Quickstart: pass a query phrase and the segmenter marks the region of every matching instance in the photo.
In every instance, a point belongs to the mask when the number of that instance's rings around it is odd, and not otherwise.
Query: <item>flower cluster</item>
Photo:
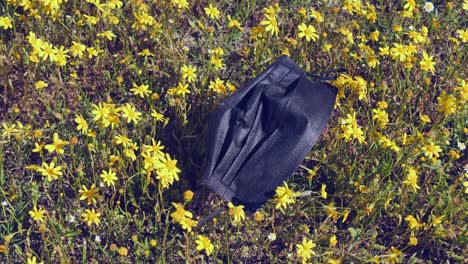
[[[192,231],[192,227],[194,227],[197,225],[197,221],[196,221],[192,219],[193,215],[192,213],[184,209],[184,205],[183,205],[179,203],[172,203],[175,209],[175,212],[171,213],[171,218],[180,225],[183,229],[188,231]]]

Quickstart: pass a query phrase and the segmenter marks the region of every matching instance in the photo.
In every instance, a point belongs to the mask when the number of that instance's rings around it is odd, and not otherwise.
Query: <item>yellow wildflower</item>
[[[299,25],[298,28],[300,31],[300,33],[298,35],[299,38],[303,38],[305,37],[307,42],[310,42],[310,40],[316,41],[319,37],[315,28],[311,25],[307,25],[304,23],[303,23]]]
[[[207,256],[208,256],[213,252],[214,248],[214,246],[208,238],[202,235],[198,235],[196,241],[195,241],[197,245],[196,250],[201,251],[201,250],[205,250]]]
[[[417,220],[414,216],[410,215],[409,214],[406,218],[405,216],[405,221],[407,221],[410,228],[410,229],[414,229],[418,230],[420,228],[424,226],[424,225]]]
[[[219,19],[220,17],[220,11],[215,7],[211,4],[209,4],[209,6],[204,8],[206,15],[212,19]]]
[[[77,130],[82,132],[83,134],[87,134],[88,132],[88,124],[86,120],[85,120],[81,114],[80,115],[76,115],[74,121],[78,124],[76,128]]]
[[[228,203],[229,211],[229,215],[230,215],[234,218],[233,223],[235,225],[239,223],[244,219],[245,219],[245,213],[243,209],[244,207],[243,205],[235,206],[230,202]]]
[[[429,144],[424,145],[421,149],[424,153],[424,155],[431,159],[434,157],[438,158],[439,157],[439,153],[443,151],[442,150],[440,147],[440,146],[434,144],[434,142],[430,142]]]
[[[183,65],[181,69],[182,78],[186,79],[189,83],[190,83],[194,82],[197,77],[197,76],[196,72],[197,68],[192,66],[193,65]]]
[[[138,95],[142,98],[146,97],[145,96],[150,94],[152,92],[149,89],[149,85],[139,85],[139,86],[135,83],[133,83],[133,88],[130,89],[130,91],[132,91],[134,95]]]
[[[86,209],[84,213],[81,215],[83,219],[84,222],[87,222],[87,225],[90,226],[93,224],[97,225],[97,227],[100,223],[100,219],[98,218],[102,215],[101,214],[100,212],[96,212],[94,208],[92,209]]]
[[[423,57],[420,62],[420,69],[424,71],[429,71],[434,74],[435,69],[434,68],[435,62],[432,61],[433,57],[434,56],[429,56],[424,50],[423,53]]]
[[[110,169],[107,171],[103,170],[100,175],[100,176],[107,185],[108,186],[113,186],[115,185],[115,181],[118,179],[115,172]]]
[[[38,80],[35,84],[35,88],[38,90],[42,90],[44,88],[48,87],[48,83],[45,82],[41,80],[39,82]]]
[[[81,200],[85,200],[86,198],[88,205],[97,202],[96,198],[100,197],[99,196],[98,194],[99,188],[96,188],[95,184],[92,184],[89,189],[84,185],[82,185],[82,187],[79,191],[79,192],[81,195],[79,199]]]
[[[417,189],[421,189],[420,188],[417,183],[418,182],[418,178],[417,171],[416,169],[412,167],[408,167],[407,169],[406,180],[403,181],[403,183],[412,187],[414,192],[417,192]]]
[[[58,179],[58,176],[60,176],[64,174],[61,172],[62,168],[62,166],[59,166],[55,167],[55,162],[51,160],[50,164],[48,164],[44,162],[42,163],[42,167],[37,170],[40,172],[41,172],[42,176],[47,177],[48,182],[49,181],[52,181],[52,179]]]
[[[29,215],[33,218],[32,219],[38,222],[44,222],[45,215],[47,212],[46,210],[41,207],[39,207],[39,210],[35,205],[33,209],[29,211]]]
[[[120,108],[122,112],[122,117],[127,119],[127,123],[133,122],[136,125],[141,118],[142,113],[137,111],[135,107],[129,103],[126,103],[125,105]]]
[[[274,15],[265,14],[266,20],[261,21],[261,25],[265,25],[265,31],[271,33],[271,35],[278,35],[279,31],[278,22],[277,24],[276,16]]]
[[[10,28],[13,28],[13,26],[12,22],[10,18],[6,16],[2,16],[1,18],[0,16],[0,27],[3,27],[4,30],[6,30]]]
[[[311,241],[313,240],[311,240],[304,238],[303,239],[301,244],[296,244],[296,248],[297,248],[296,252],[299,257],[302,258],[302,263],[306,263],[312,256],[317,254],[313,251],[313,248],[317,245]]]

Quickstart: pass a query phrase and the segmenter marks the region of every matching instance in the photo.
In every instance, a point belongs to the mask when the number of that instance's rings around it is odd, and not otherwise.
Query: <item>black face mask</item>
[[[325,82],[309,80],[307,73],[286,56],[281,56],[261,74],[222,102],[216,112],[212,113],[208,126],[208,154],[205,174],[202,180],[202,184],[208,187],[225,199],[245,206],[247,211],[253,212],[273,197],[276,189],[295,172],[324,129],[333,110],[337,92],[335,87]]]

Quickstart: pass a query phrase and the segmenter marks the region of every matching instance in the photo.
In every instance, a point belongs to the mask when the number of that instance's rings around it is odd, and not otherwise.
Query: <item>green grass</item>
[[[424,1],[416,1],[416,9],[404,14],[406,1],[287,1],[276,4],[267,1],[211,2],[220,12],[219,19],[212,19],[204,12],[210,3],[196,0],[179,10],[171,1],[131,1],[115,7],[102,0],[101,6],[83,1],[51,2],[58,5],[55,13],[40,1],[0,1],[0,204],[0,263],[15,263],[63,263],[293,263],[305,261],[311,263],[462,263],[466,249],[466,196],[468,185],[464,147],[467,142],[466,22],[467,1],[434,1],[435,9],[429,13]],[[208,190],[195,189],[202,175],[206,148],[206,124],[209,112],[232,91],[228,85],[238,88],[261,72],[281,54],[287,54],[306,70],[316,73],[343,67],[347,72],[332,83],[340,90],[336,107],[326,130],[288,183],[289,188],[302,194],[283,210],[278,209],[274,198],[254,216],[247,215],[239,224],[227,210],[199,228],[184,229],[174,216],[176,202],[183,205],[195,222],[227,203]],[[144,145],[152,145],[151,139],[160,142],[180,171],[171,176],[165,157],[151,152],[154,169],[145,159]],[[34,152],[35,144],[51,145],[54,133],[67,144],[62,154],[45,150]],[[106,126],[93,110],[101,103],[117,112],[109,117],[115,126]],[[69,50],[63,61],[44,58],[48,42],[56,55],[61,46]],[[73,55],[72,41],[102,50],[89,58],[90,50],[84,49],[82,57]],[[49,181],[40,168],[53,162],[63,174]],[[313,26],[318,34],[311,42],[300,36],[302,23]],[[297,250],[305,238],[316,244],[310,259]],[[82,216],[90,208],[100,213],[99,224],[88,225]],[[93,203],[81,198],[84,185],[88,190],[93,183],[99,189]],[[213,253],[197,249],[199,234],[207,237],[214,246]],[[127,102],[142,114],[140,120],[128,121],[124,114]],[[185,64],[196,67],[195,82],[188,82],[180,70]],[[101,176],[102,170],[116,172],[115,184],[107,187]],[[265,23],[269,11],[278,23],[278,34],[273,34]],[[93,134],[78,130],[75,118],[82,114]],[[149,93],[142,98],[131,91],[134,86],[148,85]],[[126,136],[134,143],[132,159],[132,146],[119,145],[116,136]],[[198,204],[183,198],[188,189],[200,197]],[[42,208],[47,212],[36,220],[30,215],[34,208]],[[228,15],[237,20],[242,28],[229,28]],[[188,84],[189,93],[183,96],[176,87]],[[225,82],[218,92],[212,83],[218,78]],[[116,36],[110,39],[97,34],[110,30]],[[33,47],[30,32],[43,41]],[[210,61],[215,56],[225,67],[218,68]],[[138,25],[138,16],[146,15],[146,26]],[[49,85],[41,90],[34,86],[42,80]],[[85,15],[100,19],[96,24],[90,24]],[[163,120],[155,119],[153,110],[163,115]],[[138,55],[147,48],[153,56]],[[324,20],[311,15],[313,10],[319,12]],[[411,184],[412,168],[417,173]],[[224,54],[213,53],[220,46]]]

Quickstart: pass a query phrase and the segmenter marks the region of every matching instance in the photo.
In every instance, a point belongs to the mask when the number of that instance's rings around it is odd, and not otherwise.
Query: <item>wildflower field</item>
[[[468,82],[467,77],[467,0],[429,2],[417,0],[268,1],[134,0],[0,0],[0,263],[372,263],[466,263],[467,245],[467,206],[468,180],[466,155]],[[246,214],[242,205],[228,203],[209,190],[198,188],[206,154],[206,127],[208,115],[221,101],[257,75],[284,53],[307,71],[318,74],[337,68],[346,69],[331,83],[339,89],[335,109],[325,131],[292,177],[277,189],[274,197],[255,214]],[[196,224],[222,205],[228,209],[202,225]]]

